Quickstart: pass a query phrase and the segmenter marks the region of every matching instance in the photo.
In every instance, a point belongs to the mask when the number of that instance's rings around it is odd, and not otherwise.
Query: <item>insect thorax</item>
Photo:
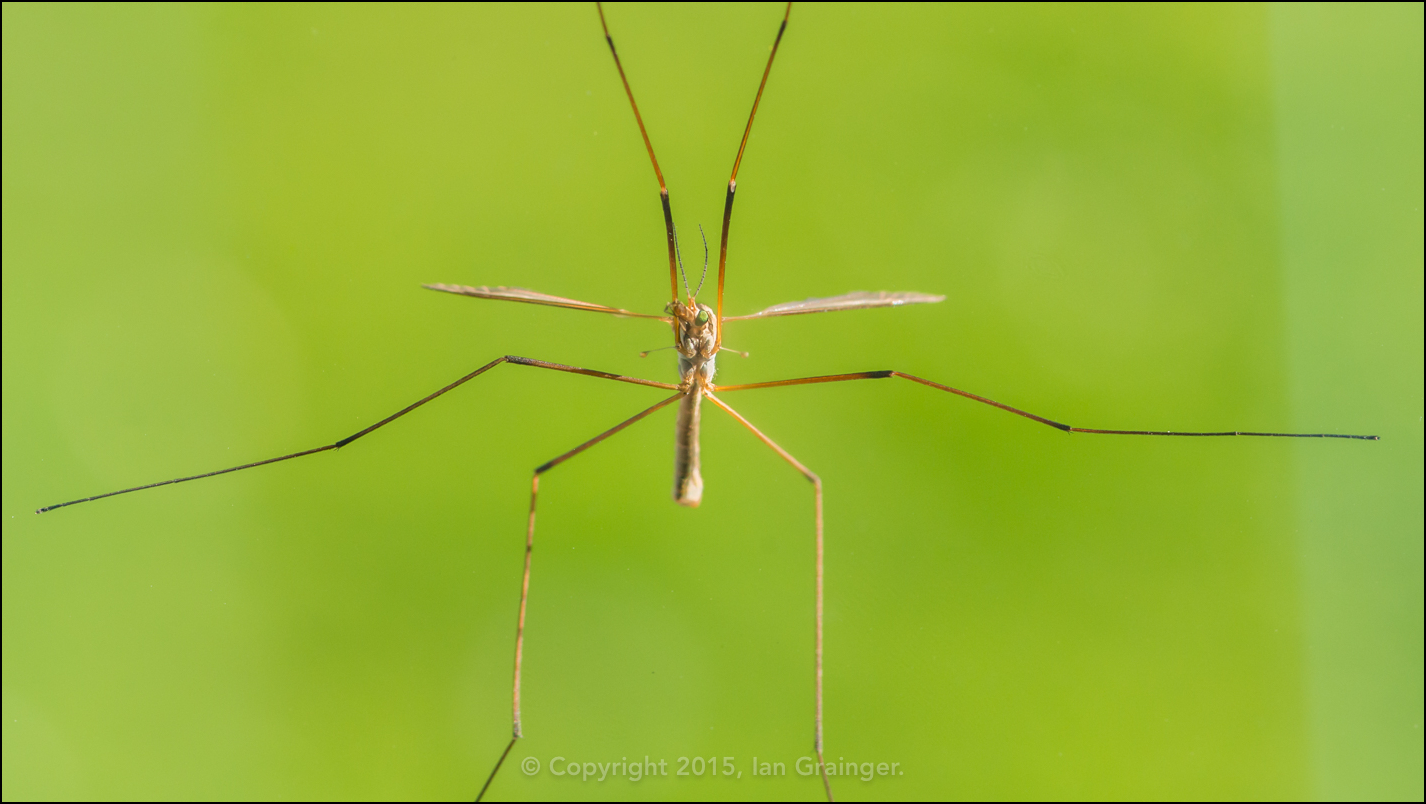
[[[715,373],[715,363],[717,347],[717,317],[711,308],[695,301],[688,305],[675,301],[668,305],[667,310],[672,316],[676,342],[675,346],[679,354],[679,372],[681,382],[687,382],[694,376],[706,383],[711,383]]]
[[[680,381],[685,382],[690,378],[690,374],[696,372],[701,379],[711,384],[716,372],[715,361],[717,356],[711,356],[705,359],[701,358],[690,359],[680,354],[678,362]]]

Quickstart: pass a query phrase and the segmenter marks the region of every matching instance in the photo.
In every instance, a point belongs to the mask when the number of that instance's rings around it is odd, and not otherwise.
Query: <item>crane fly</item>
[[[666,182],[600,4],[596,4],[602,31],[657,180],[667,246],[670,301],[660,314],[638,312],[514,287],[429,284],[425,288],[443,293],[661,321],[669,326],[677,356],[678,382],[664,382],[513,355],[500,356],[383,419],[334,443],[223,469],[113,491],[39,508],[39,513],[122,494],[244,470],[344,447],[503,364],[536,368],[664,390],[670,395],[533,469],[514,654],[511,737],[479,792],[483,798],[516,743],[524,736],[521,714],[521,677],[540,476],[666,407],[677,405],[672,496],[678,505],[696,508],[702,500],[703,480],[700,471],[699,425],[705,400],[740,424],[812,484],[815,593],[813,603],[814,642],[812,720],[812,744],[825,793],[830,801],[833,793],[823,755],[823,670],[824,546],[823,491],[821,478],[722,399],[727,393],[801,385],[898,378],[1000,409],[1068,434],[1209,437],[1237,436],[1377,440],[1379,436],[1326,433],[1288,433],[1233,430],[1209,432],[1091,428],[1072,426],[983,396],[898,370],[877,370],[717,386],[717,356],[730,348],[723,346],[724,324],[767,318],[941,302],[944,296],[915,292],[859,292],[780,304],[746,315],[724,315],[724,303],[729,237],[738,174],[779,46],[788,27],[791,3],[786,4],[729,174],[718,243],[713,304],[700,300],[710,261],[705,238],[703,275],[695,289],[688,280]]]

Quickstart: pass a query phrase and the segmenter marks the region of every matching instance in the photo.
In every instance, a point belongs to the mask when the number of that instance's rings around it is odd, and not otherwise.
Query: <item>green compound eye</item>
[[[701,309],[695,319],[695,323],[699,325],[707,324],[711,317],[708,311]]]

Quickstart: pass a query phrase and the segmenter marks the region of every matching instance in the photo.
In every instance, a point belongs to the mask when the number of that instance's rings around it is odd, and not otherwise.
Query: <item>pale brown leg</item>
[[[678,282],[676,234],[672,217],[669,193],[651,143],[611,36],[603,14],[602,3],[596,5],[604,35],[632,108],[639,130],[644,142],[660,187],[660,198],[665,224],[671,288],[671,301],[678,301]]]
[[[791,1],[785,7],[784,18],[780,24],[752,107],[730,176],[725,198],[725,202],[720,239],[720,256],[718,268],[716,314],[721,323],[722,317],[727,251],[732,209],[736,188],[736,178],[750,134],[756,112],[766,85],[780,41],[786,29],[790,15]],[[717,344],[721,345],[722,328],[719,326]]]
[[[211,477],[341,448],[407,414],[497,366],[504,363],[542,368],[670,390],[679,389],[676,385],[511,355],[496,359],[374,424],[334,443],[277,457],[219,470],[152,483],[47,506],[36,510],[37,514],[77,504],[162,486]]]
[[[872,371],[718,387],[718,391],[723,392],[869,379],[900,377],[926,386],[957,395],[1027,418],[1065,432],[1099,434],[1158,436],[1206,437],[1245,436],[1257,437],[1332,438],[1366,440],[1379,440],[1380,436],[1321,433],[1290,433],[1235,431],[1202,432],[1102,429],[1074,427],[968,392],[898,371],[882,370]]]
[[[512,694],[513,715],[512,720],[512,737],[491,772],[476,799],[480,801],[488,790],[502,764],[517,740],[523,737],[521,717],[521,685],[524,636],[531,570],[537,499],[540,475],[575,456],[684,396],[682,391],[648,408],[576,447],[537,467],[533,473],[531,499],[527,523],[527,530],[517,629]]]
[[[705,396],[747,428],[759,439],[806,477],[814,485],[815,518],[815,694],[814,748],[828,801],[834,800],[825,769],[823,739],[823,681],[824,557],[822,485],[819,477],[760,431],[743,417],[712,394],[705,391]]]

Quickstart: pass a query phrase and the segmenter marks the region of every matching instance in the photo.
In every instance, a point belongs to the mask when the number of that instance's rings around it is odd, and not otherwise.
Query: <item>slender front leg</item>
[[[531,488],[531,498],[528,518],[515,651],[512,696],[512,738],[500,756],[477,797],[477,802],[482,799],[517,740],[523,737],[521,714],[521,686],[524,637],[531,571],[537,500],[540,476],[545,472],[575,456],[684,396],[682,391],[648,408],[576,447],[541,465],[534,470]]]
[[[733,203],[736,190],[736,178],[750,134],[753,123],[779,44],[787,26],[790,15],[791,1],[785,7],[784,18],[779,26],[738,150],[727,187],[720,239],[720,254],[718,268],[716,314],[720,323],[723,317],[723,302],[728,241]],[[721,345],[722,330],[720,325],[718,332],[718,344]]]
[[[671,301],[678,301],[678,281],[676,236],[671,211],[669,193],[651,143],[611,36],[602,9],[602,3],[596,3],[597,9],[604,34],[635,117],[639,130],[644,142],[660,187],[660,198],[665,224],[671,288]]]
[[[828,801],[834,801],[825,767],[823,741],[823,685],[824,561],[822,484],[819,477],[760,431],[743,417],[709,392],[705,391],[703,395],[750,430],[753,434],[806,477],[814,485],[815,525],[815,699],[814,748]]]

